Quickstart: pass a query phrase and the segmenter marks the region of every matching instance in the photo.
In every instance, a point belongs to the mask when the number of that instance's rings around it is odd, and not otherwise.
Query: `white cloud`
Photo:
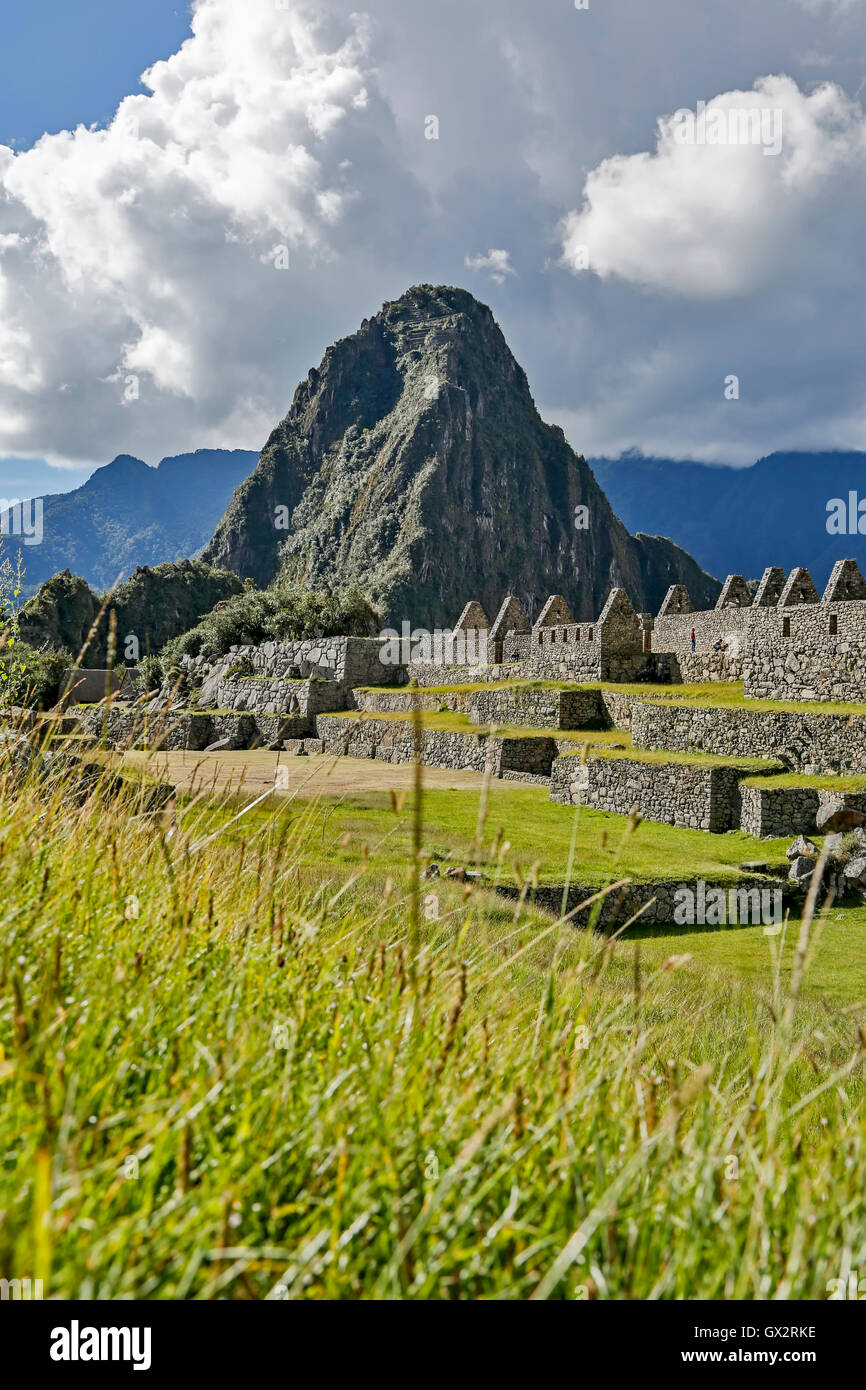
[[[862,110],[845,96],[862,82],[862,2],[836,17],[783,0],[736,0],[702,11],[700,33],[683,21],[687,0],[654,0],[650,26],[645,0],[621,0],[580,15],[567,0],[438,0],[434,6],[390,0],[296,0],[197,0],[189,42],[147,74],[147,92],[123,100],[108,129],[78,129],[44,137],[31,149],[0,147],[0,453],[99,462],[126,451],[150,460],[199,446],[257,446],[287,409],[297,382],[330,343],[415,282],[463,283],[489,300],[547,415],[567,422],[573,444],[587,453],[623,448],[744,461],[776,447],[866,445],[862,400],[863,242],[866,234]],[[784,113],[782,154],[773,159],[754,149],[680,146],[659,116],[706,98],[725,112],[757,100]],[[581,239],[591,244],[590,273],[572,275],[551,260],[564,253],[576,270]],[[741,376],[741,401],[725,403],[721,386],[729,371]],[[440,119],[440,139],[425,139],[425,117]],[[129,375],[139,376],[139,397],[124,395]],[[822,67],[801,58],[819,45]],[[816,74],[837,84],[811,90]],[[788,72],[757,85],[757,73]]]
[[[827,229],[821,211],[836,206],[851,212],[846,190],[853,183],[862,188],[866,167],[866,115],[839,87],[826,83],[807,95],[789,77],[763,77],[750,92],[727,92],[706,103],[702,143],[699,125],[677,115],[660,118],[655,152],[613,157],[603,162],[586,177],[583,207],[567,216],[563,228],[564,262],[577,271],[588,268],[603,279],[615,276],[631,283],[691,298],[721,298],[752,293],[786,274],[826,275]],[[750,110],[760,110],[764,124],[742,127],[755,142],[730,144],[730,135]],[[858,235],[866,231],[866,205],[857,214]],[[855,230],[846,220],[845,238]]]
[[[255,445],[284,410],[289,392],[275,348],[275,327],[315,317],[317,297],[339,293],[340,275],[319,283],[313,269],[333,259],[341,236],[349,235],[360,259],[371,241],[387,253],[388,237],[346,228],[347,216],[377,198],[387,158],[399,150],[391,116],[370,69],[368,23],[357,15],[329,23],[303,2],[281,11],[271,0],[197,0],[190,38],[173,57],[154,65],[142,78],[151,93],[125,98],[109,126],[45,136],[26,152],[0,148],[0,451],[104,457],[134,444],[149,453],[174,448],[193,430],[227,444]],[[125,409],[120,383],[127,372],[142,376],[136,411]],[[390,192],[399,208],[406,182],[398,165]],[[273,245],[289,249],[290,269],[275,270]]]
[[[510,253],[504,249],[490,249],[487,254],[473,257],[467,256],[464,262],[465,267],[475,272],[488,272],[494,283],[503,284],[508,276],[517,274],[510,262]]]

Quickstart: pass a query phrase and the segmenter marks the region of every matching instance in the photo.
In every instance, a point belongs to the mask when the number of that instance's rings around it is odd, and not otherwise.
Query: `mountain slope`
[[[772,453],[746,469],[649,458],[594,459],[589,462],[599,482],[627,525],[635,522],[673,537],[704,565],[720,577],[732,572],[758,578],[771,563],[788,571],[799,564],[808,567],[820,589],[837,559],[853,557],[866,568],[866,534],[829,534],[827,505],[834,497],[848,502],[849,491],[866,500],[866,452],[793,453]]]
[[[156,469],[126,454],[98,470],[80,487],[65,494],[53,494],[43,498],[43,538],[40,545],[21,545],[28,593],[57,572],[69,568],[99,590],[107,588],[140,567],[192,556],[208,541],[238,482],[254,468],[257,456],[249,451],[203,450],[164,459]],[[7,554],[16,552],[19,539],[13,534],[5,538]]]
[[[699,601],[713,602],[720,586],[684,552],[668,541],[631,536],[614,514],[585,461],[573,452],[561,430],[540,420],[527,383],[489,309],[461,289],[421,286],[412,289],[327,351],[321,365],[297,389],[290,412],[272,434],[251,477],[239,487],[203,559],[266,585],[278,573],[319,586],[357,582],[389,621],[452,625],[468,598],[478,598],[492,617],[505,593],[514,593],[534,615],[550,592],[562,592],[579,618],[596,617],[612,584],[623,584],[638,607],[655,611],[670,582],[686,582]],[[588,508],[588,529],[575,526],[576,507]]]

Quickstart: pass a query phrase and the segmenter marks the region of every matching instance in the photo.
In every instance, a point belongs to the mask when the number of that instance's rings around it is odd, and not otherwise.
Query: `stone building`
[[[478,627],[476,649],[486,651],[487,661],[462,667],[443,661],[409,663],[409,674],[424,684],[531,677],[582,682],[604,681],[743,682],[746,695],[757,698],[856,701],[866,700],[866,583],[854,559],[837,561],[823,593],[819,594],[808,570],[798,566],[788,576],[778,567],[767,567],[753,594],[742,575],[728,575],[714,609],[695,611],[685,586],[671,585],[657,616],[636,613],[623,589],[614,588],[596,622],[577,623],[561,595],[550,596],[533,625],[514,596],[506,597],[492,626],[477,601],[468,603],[454,631],[469,632]]]

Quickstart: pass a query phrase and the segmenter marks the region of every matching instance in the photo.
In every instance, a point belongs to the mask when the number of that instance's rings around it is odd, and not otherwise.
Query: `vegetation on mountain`
[[[219,602],[243,591],[243,585],[236,575],[216,570],[200,561],[186,560],[150,568],[141,567],[105,600],[94,594],[84,580],[64,570],[41,586],[36,595],[25,603],[21,617],[21,635],[34,647],[67,648],[77,656],[87,643],[83,665],[100,667],[107,662],[111,611],[116,615],[115,657],[121,661],[127,654],[127,638],[136,638],[138,656],[157,651],[169,640],[193,628]],[[102,610],[102,616],[94,633],[93,627]]]
[[[163,460],[154,468],[137,458],[123,454],[95,472],[83,485],[67,493],[45,495],[42,499],[42,538],[39,545],[25,547],[24,591],[29,595],[58,571],[69,569],[98,591],[107,590],[139,568],[195,556],[210,538],[236,487],[255,466],[257,455],[248,451],[203,449]]]
[[[194,627],[167,643],[161,654],[164,668],[183,655],[196,656],[203,653],[222,655],[233,645],[256,645],[266,641],[285,641],[346,635],[369,637],[379,632],[379,617],[356,585],[337,590],[313,589],[290,583],[278,583],[266,590],[248,589],[219,603]]]
[[[506,593],[516,594],[533,617],[550,592],[562,593],[579,619],[596,617],[613,585],[624,585],[637,609],[656,611],[670,583],[686,582],[697,603],[713,603],[720,586],[683,551],[667,540],[630,535],[612,511],[585,460],[574,452],[561,429],[541,420],[525,377],[488,308],[460,289],[422,285],[412,289],[327,351],[321,364],[297,389],[290,412],[272,433],[251,476],[238,488],[203,557],[265,586],[278,575],[315,587],[357,583],[388,621],[452,625],[469,598],[478,598],[492,617]]]

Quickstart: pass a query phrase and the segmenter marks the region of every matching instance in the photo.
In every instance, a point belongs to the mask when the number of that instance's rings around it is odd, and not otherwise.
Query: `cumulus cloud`
[[[690,0],[655,0],[649,26],[645,0],[623,0],[582,13],[562,0],[437,0],[436,6],[384,0],[195,0],[188,43],[145,75],[144,92],[124,99],[109,126],[47,134],[30,149],[0,147],[0,454],[45,455],[55,462],[103,462],[120,451],[150,459],[200,446],[257,446],[287,408],[298,380],[335,339],[419,280],[467,284],[490,303],[531,382],[542,413],[564,423],[575,446],[587,453],[637,446],[656,453],[745,461],[775,447],[866,445],[861,368],[864,214],[858,5],[836,16],[782,0],[735,0],[705,10],[695,31]],[[680,143],[674,113],[704,97],[718,113],[765,105],[783,112],[782,151]],[[721,388],[727,373],[741,376],[740,401],[725,402]],[[426,138],[435,112],[439,139]]]
[[[505,282],[506,277],[515,275],[516,271],[510,262],[510,253],[503,249],[490,249],[486,255],[466,256],[464,263],[465,267],[475,272],[488,272],[494,283],[501,284]]]
[[[368,242],[387,254],[389,234],[364,227],[365,204],[376,199],[388,177],[394,237],[418,196],[401,171],[393,119],[371,72],[367,21],[357,15],[325,22],[302,3],[281,10],[270,0],[197,0],[190,38],[173,57],[154,65],[142,78],[149,93],[125,98],[109,126],[47,135],[26,152],[0,147],[0,451],[95,458],[135,442],[154,453],[188,434],[194,412],[201,442],[251,445],[283,411],[289,392],[275,347],[288,325],[315,319],[323,290],[339,293],[340,273],[317,278],[315,268],[334,262],[347,234],[361,263]],[[136,395],[123,389],[129,376],[137,378]]]
[[[659,120],[655,152],[607,158],[586,178],[583,207],[564,219],[563,256],[569,267],[692,298],[721,298],[752,293],[787,274],[815,274],[822,279],[828,250],[825,218],[818,216],[828,205],[851,210],[847,192],[852,180],[861,188],[866,170],[866,114],[838,87],[828,82],[807,95],[788,77],[774,76],[761,79],[752,91],[722,93],[691,113],[684,109]],[[859,235],[866,231],[866,208],[860,206]],[[850,237],[853,229],[846,219],[843,235]]]

